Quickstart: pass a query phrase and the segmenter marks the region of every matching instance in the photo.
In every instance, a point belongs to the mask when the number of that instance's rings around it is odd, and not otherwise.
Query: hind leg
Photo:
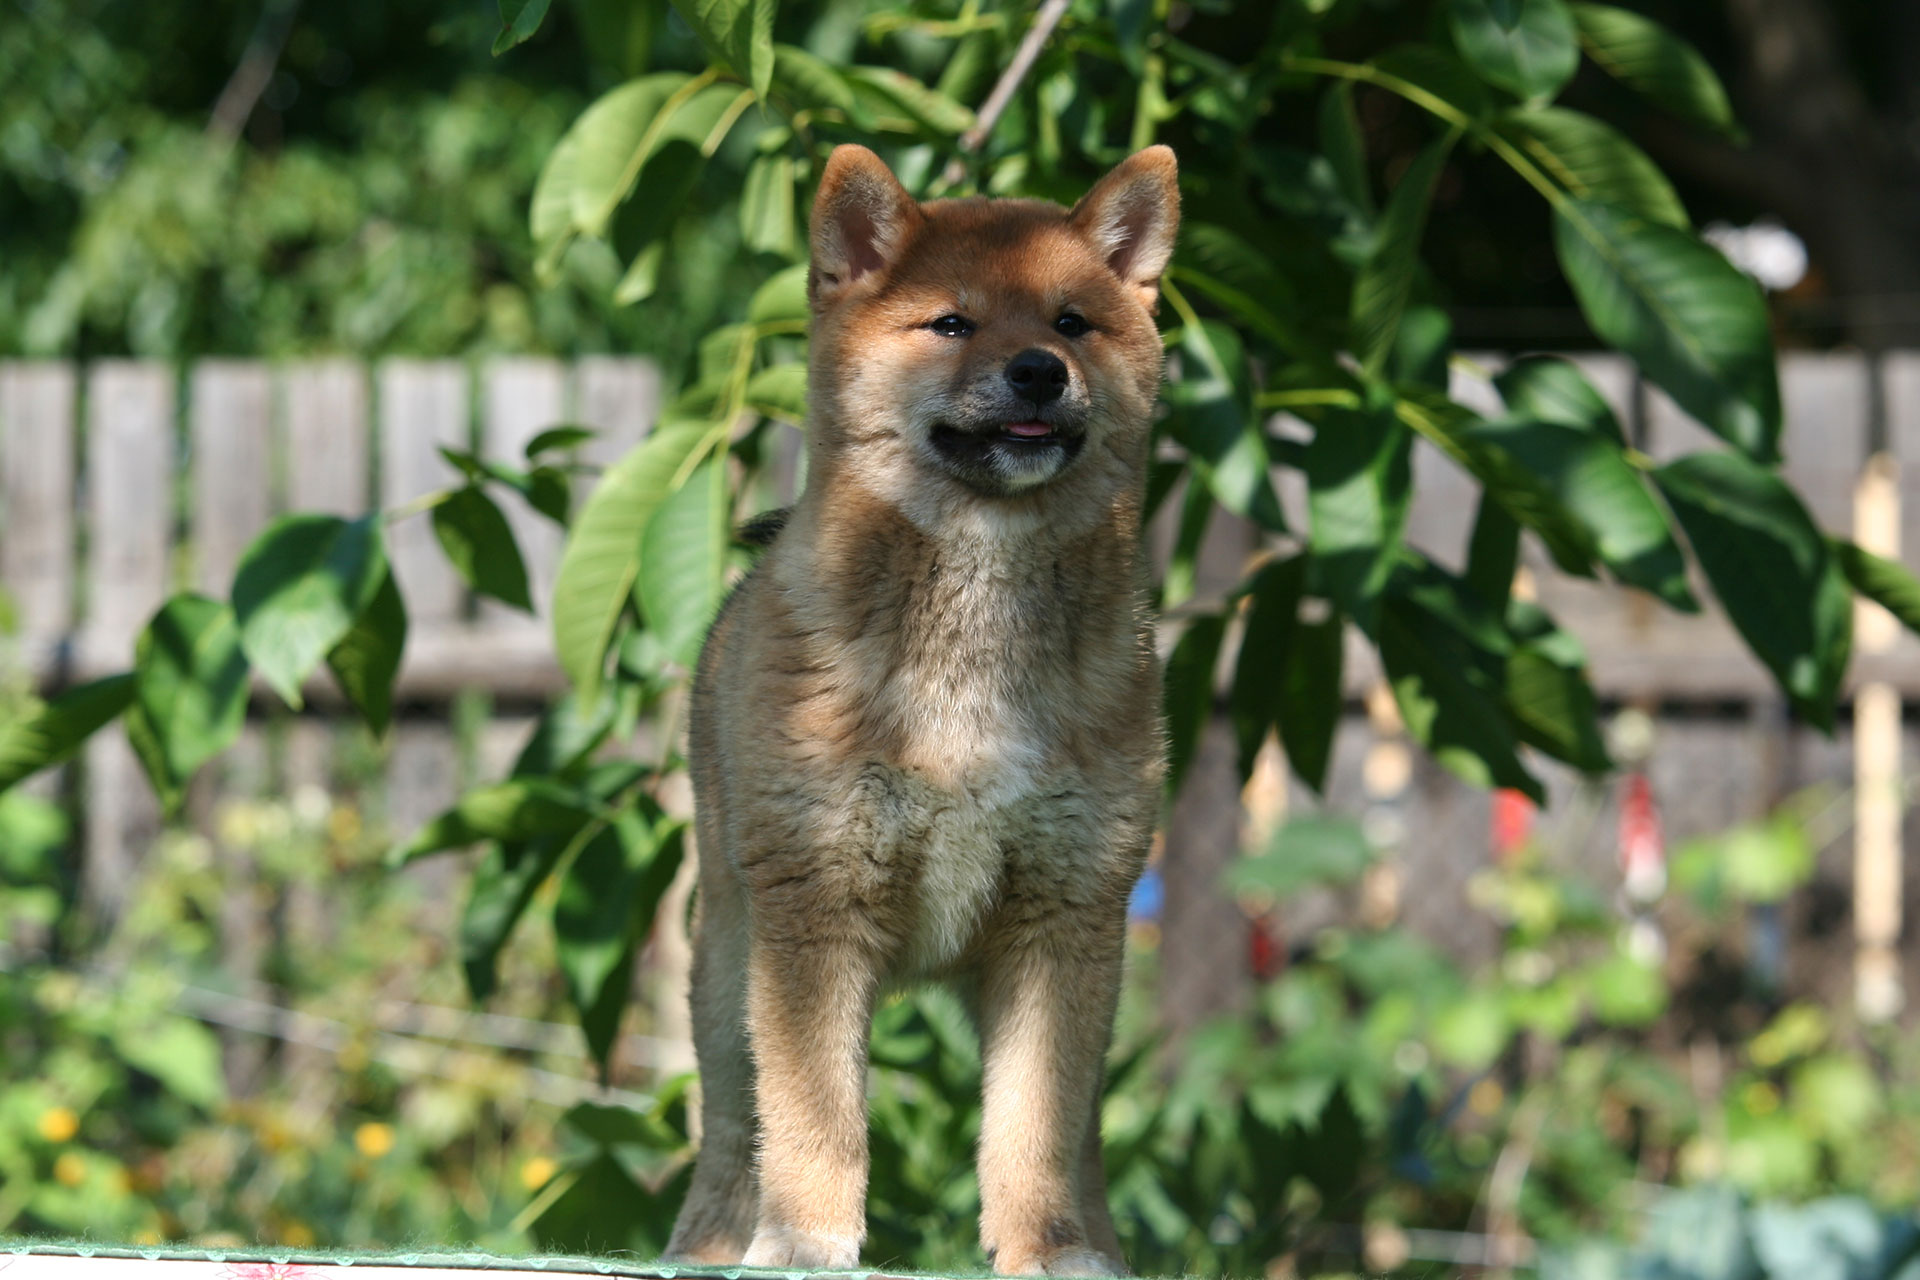
[[[740,1264],[754,1232],[758,1190],[754,1173],[755,1111],[753,1068],[746,1031],[747,914],[741,887],[718,861],[718,849],[703,858],[698,919],[695,932],[691,1000],[696,1055],[700,1072],[702,1137],[690,1189],[678,1216],[666,1253],[667,1258],[719,1265]]]

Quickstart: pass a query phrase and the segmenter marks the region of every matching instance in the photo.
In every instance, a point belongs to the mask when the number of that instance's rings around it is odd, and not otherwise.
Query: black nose
[[[1068,368],[1058,357],[1038,349],[1029,349],[1015,356],[1005,367],[1004,376],[1016,395],[1033,402],[1037,407],[1058,399],[1065,389],[1068,379]]]

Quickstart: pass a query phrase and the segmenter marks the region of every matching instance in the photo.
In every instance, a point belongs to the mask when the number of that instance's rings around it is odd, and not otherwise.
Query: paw
[[[1123,1263],[1086,1246],[1074,1246],[1042,1253],[1038,1252],[1021,1255],[995,1254],[993,1263],[997,1275],[1083,1277],[1122,1277],[1131,1274]]]
[[[744,1266],[773,1269],[798,1268],[821,1270],[849,1270],[857,1265],[861,1239],[856,1236],[837,1236],[813,1234],[789,1227],[763,1226],[756,1232],[743,1260]]]

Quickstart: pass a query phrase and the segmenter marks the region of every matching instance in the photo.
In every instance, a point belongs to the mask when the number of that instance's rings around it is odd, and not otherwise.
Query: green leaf
[[[479,487],[470,485],[433,507],[431,517],[433,530],[450,563],[476,592],[528,612],[533,612],[524,562],[511,529],[501,511]]]
[[[805,423],[807,415],[807,369],[804,361],[792,361],[763,369],[753,375],[746,388],[745,399],[748,407],[766,416],[778,418],[800,425]]]
[[[255,539],[241,558],[234,581],[231,601],[239,624],[241,645],[251,664],[292,708],[302,706],[301,686],[331,650],[345,637],[375,596],[387,571],[380,517],[372,515],[350,522],[335,516],[300,514],[281,518]]]
[[[424,826],[412,839],[395,849],[389,861],[396,864],[437,852],[467,846],[483,840],[520,841],[552,835],[569,836],[594,816],[593,800],[577,789],[545,778],[529,777],[473,788],[462,795],[455,805]]]
[[[175,816],[184,800],[186,781],[175,774],[169,763],[162,745],[160,731],[144,708],[137,701],[128,707],[121,722],[128,744],[146,776],[166,816]]]
[[[1367,172],[1364,145],[1353,103],[1352,82],[1340,80],[1331,85],[1322,96],[1318,119],[1318,133],[1321,152],[1331,165],[1341,190],[1354,207],[1370,220],[1376,209]]]
[[[492,55],[497,57],[530,38],[538,29],[546,15],[551,0],[500,0],[498,5],[502,27],[492,46]]]
[[[807,294],[808,266],[803,263],[785,268],[773,275],[755,291],[748,308],[747,321],[754,325],[779,324],[803,324],[811,317]]]
[[[886,67],[854,66],[845,73],[854,83],[875,93],[882,102],[889,104],[932,133],[942,137],[955,137],[974,126],[975,116],[971,109],[902,72]]]
[[[846,115],[857,128],[871,128],[871,121],[843,74],[828,62],[805,49],[785,44],[775,44],[772,88],[800,108],[815,111],[833,111]]]
[[[1830,731],[1851,644],[1851,593],[1829,544],[1792,490],[1776,475],[1739,454],[1703,453],[1686,456],[1659,469],[1654,476],[1723,607],[1751,649],[1772,671],[1799,711],[1817,726]]]
[[[186,1017],[167,1017],[155,1022],[122,1022],[111,1032],[114,1049],[127,1064],[158,1081],[166,1090],[203,1111],[214,1111],[227,1099],[219,1041],[211,1030]]]
[[[1606,203],[1573,199],[1556,207],[1555,237],[1561,265],[1590,325],[1602,340],[1628,353],[1684,410],[1759,462],[1777,462],[1781,412],[1775,359],[1765,305],[1757,285],[1713,249],[1686,232]]]
[[[1587,773],[1600,773],[1612,768],[1599,724],[1597,700],[1586,673],[1585,655],[1575,639],[1556,625],[1539,607],[1514,601],[1509,614],[1520,636],[1505,664],[1505,700],[1521,740]]]
[[[1627,447],[1627,439],[1611,408],[1573,363],[1558,356],[1530,355],[1516,360],[1492,379],[1510,413],[1517,417],[1574,426],[1605,437],[1618,447]]]
[[[1561,0],[1449,0],[1448,13],[1455,44],[1467,62],[1487,81],[1529,100],[1550,99],[1573,77],[1580,57],[1575,25]]]
[[[712,55],[748,83],[758,98],[765,99],[771,82],[775,63],[773,32],[776,0],[673,0],[673,4]]]
[[[1517,464],[1506,472],[1512,482],[1532,489],[1540,500],[1554,505],[1577,528],[1582,552],[1598,557],[1624,582],[1655,595],[1677,610],[1690,611],[1698,608],[1687,586],[1685,561],[1664,514],[1617,445],[1582,428],[1549,422],[1501,420],[1474,425],[1461,434],[1475,446],[1497,450]]]
[[[683,855],[683,825],[654,816],[652,823],[627,810],[583,847],[562,878],[554,914],[557,957],[594,1057],[604,1063],[611,1049],[631,977],[633,953],[651,929],[657,908],[677,872]],[[609,999],[609,983],[617,994]]]
[[[589,699],[573,689],[553,703],[542,716],[511,770],[514,778],[567,775],[584,763],[612,732],[620,703],[613,684],[603,684],[596,697]]]
[[[1164,703],[1168,729],[1168,793],[1176,795],[1214,708],[1214,672],[1225,629],[1225,618],[1214,613],[1193,618],[1168,658],[1164,675]]]
[[[1309,488],[1310,539],[1318,585],[1367,631],[1372,633],[1379,593],[1389,577],[1402,541],[1411,492],[1411,434],[1387,406],[1358,411],[1329,410],[1318,415],[1314,436],[1306,451],[1305,470]]]
[[[165,603],[140,636],[135,648],[136,702],[153,734],[153,745],[163,766],[163,776],[182,788],[204,762],[225,749],[238,737],[244,720],[250,675],[232,610],[226,604],[193,594],[180,594]],[[156,789],[166,790],[161,779],[155,778]]]
[[[1499,116],[1493,127],[1577,198],[1603,201],[1629,209],[1653,221],[1685,230],[1691,225],[1686,210],[1668,179],[1646,154],[1616,130],[1587,114],[1562,108],[1516,109]]]
[[[659,266],[664,262],[667,238],[705,168],[706,158],[696,144],[687,140],[675,138],[662,141],[645,161],[631,197],[621,204],[612,224],[612,242],[615,253],[630,264],[613,293],[614,304],[626,306],[650,296],[658,280]]]
[[[1238,333],[1227,325],[1206,321],[1181,328],[1178,346],[1180,360],[1178,375],[1164,389],[1164,398],[1173,411],[1167,429],[1193,456],[1193,468],[1221,506],[1274,532],[1287,528],[1270,480],[1271,461],[1259,418],[1254,409],[1246,358]]]
[[[41,770],[60,763],[72,755],[93,733],[127,709],[135,701],[137,677],[132,673],[123,673],[74,687],[48,702],[35,704],[0,727],[0,791]]]
[[[537,890],[552,872],[571,841],[571,833],[541,837],[526,843],[489,843],[473,872],[459,928],[459,939],[463,970],[474,1001],[484,1001],[497,986],[497,959]]]
[[[796,164],[793,157],[785,153],[757,156],[748,169],[739,208],[742,239],[748,248],[789,258],[796,256],[799,246],[795,197]]]
[[[1504,711],[1504,654],[1490,652],[1483,641],[1434,609],[1434,600],[1398,593],[1387,598],[1380,612],[1378,645],[1384,668],[1409,733],[1445,767],[1473,785],[1511,787],[1544,804],[1544,787],[1520,762],[1516,737]]]
[[[1694,47],[1654,21],[1638,13],[1608,5],[1581,3],[1570,5],[1587,56],[1610,75],[1675,114],[1739,141],[1744,139],[1717,75]]]
[[[1278,721],[1305,576],[1306,559],[1296,556],[1264,564],[1247,584],[1244,623],[1230,699],[1230,708],[1238,742],[1240,773],[1243,779],[1251,775],[1254,761],[1269,731]]]
[[[1343,679],[1345,620],[1338,610],[1330,609],[1324,618],[1298,623],[1287,662],[1278,726],[1288,760],[1297,776],[1317,792],[1323,792],[1334,741],[1344,709]]]
[[[1855,591],[1884,608],[1909,630],[1920,635],[1920,581],[1901,564],[1867,551],[1850,541],[1833,538],[1831,545],[1836,561]]]
[[[393,685],[401,665],[408,628],[408,615],[391,571],[382,575],[381,583],[373,598],[346,636],[328,653],[327,662],[341,688],[374,735],[384,734],[390,722]]]
[[[1376,247],[1355,278],[1352,307],[1353,349],[1370,375],[1380,374],[1395,344],[1400,322],[1412,293],[1415,273],[1419,265],[1418,251],[1436,181],[1453,144],[1455,134],[1449,133],[1423,150],[1406,171],[1388,199],[1377,233]]]
[[[553,608],[556,653],[562,668],[585,696],[591,697],[597,688],[616,625],[631,596],[639,572],[643,534],[693,453],[710,435],[713,427],[704,421],[664,423],[606,473],[575,520],[556,577]]]
[[[594,439],[599,434],[596,429],[580,426],[564,425],[546,429],[536,434],[525,446],[524,455],[530,464],[540,455],[547,452],[571,450]]]
[[[1267,847],[1256,855],[1236,861],[1229,867],[1225,885],[1235,893],[1265,893],[1283,899],[1307,888],[1325,885],[1340,886],[1356,882],[1374,859],[1374,851],[1356,822],[1348,818],[1325,816],[1291,818],[1276,829]]]
[[[702,463],[659,507],[644,532],[635,590],[645,625],[655,633],[669,658],[691,670],[727,590],[726,570],[730,531],[726,460],[723,455]]]
[[[1520,526],[1492,492],[1483,490],[1470,536],[1465,579],[1474,592],[1494,609],[1505,611],[1518,564]]]

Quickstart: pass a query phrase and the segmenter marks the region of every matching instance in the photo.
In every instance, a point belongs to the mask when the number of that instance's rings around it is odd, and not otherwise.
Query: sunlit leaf
[[[1738,141],[1743,137],[1717,74],[1694,47],[1651,19],[1629,10],[1603,4],[1577,3],[1570,6],[1588,56],[1610,75],[1678,116],[1706,126]]]
[[[533,609],[526,570],[514,533],[500,510],[478,486],[470,486],[457,491],[431,509],[432,528],[449,562],[474,591],[530,613]]]
[[[1550,99],[1570,80],[1579,62],[1579,47],[1575,26],[1562,0],[1449,0],[1447,11],[1455,45],[1469,64],[1487,81],[1527,99]]]
[[[1683,229],[1691,225],[1686,211],[1668,179],[1644,152],[1614,129],[1591,116],[1563,108],[1513,110],[1500,116],[1493,126],[1575,197],[1603,201],[1629,209],[1654,221]]]
[[[232,601],[246,658],[291,707],[302,706],[301,686],[334,647],[343,640],[379,590],[388,569],[379,517],[369,516],[352,522],[333,516],[304,514],[282,517],[258,537],[242,556],[234,580]]]
[[[645,625],[656,634],[665,653],[682,667],[692,668],[726,591],[726,568],[730,526],[725,458],[713,458],[697,467],[681,486],[663,499],[642,534],[635,589]]]
[[[71,688],[48,702],[32,704],[0,726],[0,789],[10,787],[20,780],[70,757],[91,735],[130,706],[136,696],[136,675],[126,672]]]

